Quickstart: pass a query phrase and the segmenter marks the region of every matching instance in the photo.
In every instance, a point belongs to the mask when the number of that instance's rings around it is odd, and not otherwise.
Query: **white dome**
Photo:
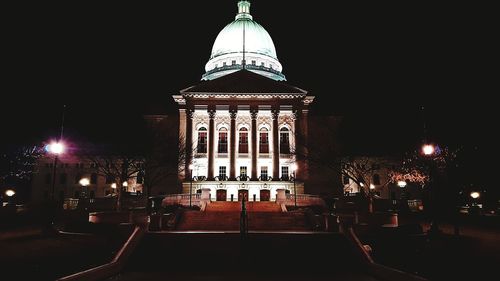
[[[201,79],[206,80],[211,80],[234,72],[244,68],[259,74],[278,81],[285,80],[285,76],[281,73],[282,67],[277,58],[276,50],[272,39],[268,32],[259,24],[255,22],[250,14],[250,2],[241,0],[238,4],[238,13],[235,20],[224,28],[218,35],[213,46],[210,58],[205,67],[206,72]]]
[[[245,29],[245,53],[252,53],[264,55],[277,59],[275,47],[271,37],[267,31],[259,24],[252,20],[248,19],[237,19],[225,27],[218,35],[213,46],[210,60],[218,56],[235,53],[243,53],[243,29]]]

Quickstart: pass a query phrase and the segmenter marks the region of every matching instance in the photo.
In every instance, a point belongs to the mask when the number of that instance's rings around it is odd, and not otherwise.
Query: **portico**
[[[295,181],[297,193],[304,193],[304,181],[308,179],[307,165],[303,157],[308,134],[307,129],[309,105],[315,100],[303,89],[287,84],[271,38],[265,29],[254,21],[250,13],[250,3],[246,1],[239,1],[237,17],[219,33],[215,42],[201,82],[183,90],[172,98],[178,103],[180,121],[179,134],[185,143],[185,160],[178,177],[183,183],[183,193],[189,193],[191,180],[196,191],[209,187],[211,200],[223,199],[224,190],[228,201],[232,199],[236,201],[242,190],[248,190],[248,199],[258,201],[262,199],[271,200],[276,197],[276,189],[281,188],[293,193],[293,181]],[[292,171],[292,167],[297,167],[297,171]]]

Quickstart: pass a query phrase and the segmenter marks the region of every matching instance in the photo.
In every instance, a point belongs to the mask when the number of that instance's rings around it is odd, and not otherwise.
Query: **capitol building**
[[[179,134],[186,143],[186,160],[179,176],[182,182],[182,193],[199,192],[203,189],[210,189],[211,200],[224,201],[233,201],[245,199],[252,201],[270,201],[275,200],[278,189],[285,190],[287,194],[304,194],[304,183],[308,177],[308,163],[296,155],[304,155],[308,133],[308,113],[310,104],[314,101],[314,96],[309,95],[307,91],[286,83],[286,79],[272,39],[268,32],[254,20],[250,10],[250,2],[240,0],[235,20],[222,29],[215,40],[210,57],[205,66],[205,72],[200,82],[183,90],[173,97],[179,108]]]

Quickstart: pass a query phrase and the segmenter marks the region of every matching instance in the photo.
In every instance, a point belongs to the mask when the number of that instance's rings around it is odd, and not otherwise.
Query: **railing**
[[[316,195],[304,194],[297,194],[295,198],[294,194],[286,194],[286,200],[285,204],[288,205],[294,205],[295,203],[295,199],[296,197],[297,199],[297,205],[299,206],[320,205],[325,205],[325,204],[324,200],[320,197]]]
[[[221,71],[228,70],[242,69],[242,65],[240,64],[236,64],[234,65],[227,65],[220,67],[215,68],[206,72],[203,76],[203,78],[213,73]],[[285,76],[280,72],[272,68],[268,68],[268,67],[254,65],[250,64],[246,64],[245,67],[247,69],[257,70],[261,70],[273,73],[281,77]]]
[[[162,206],[169,205],[189,205],[190,194],[174,194],[172,195],[166,195],[162,201]],[[201,194],[197,193],[193,193],[192,195],[191,193],[191,204],[194,205],[199,206],[200,204],[201,198]]]

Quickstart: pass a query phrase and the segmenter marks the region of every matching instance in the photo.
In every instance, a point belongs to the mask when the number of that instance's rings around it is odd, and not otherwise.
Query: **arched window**
[[[374,174],[373,177],[373,184],[376,185],[380,185],[380,178],[379,174]]]
[[[260,133],[259,144],[260,142],[259,149],[260,153],[269,153],[269,145],[268,132],[267,128],[262,128],[260,129]]]
[[[247,128],[241,128],[239,132],[239,153],[248,153],[248,132]]]
[[[289,135],[289,131],[286,127],[282,127],[280,131],[280,153],[285,154],[289,154],[290,152]]]
[[[198,131],[198,135],[197,152],[200,153],[207,153],[207,130],[205,127],[201,127]]]
[[[227,129],[225,128],[221,128],[219,131],[219,138],[218,153],[227,153],[228,151],[228,142]]]

